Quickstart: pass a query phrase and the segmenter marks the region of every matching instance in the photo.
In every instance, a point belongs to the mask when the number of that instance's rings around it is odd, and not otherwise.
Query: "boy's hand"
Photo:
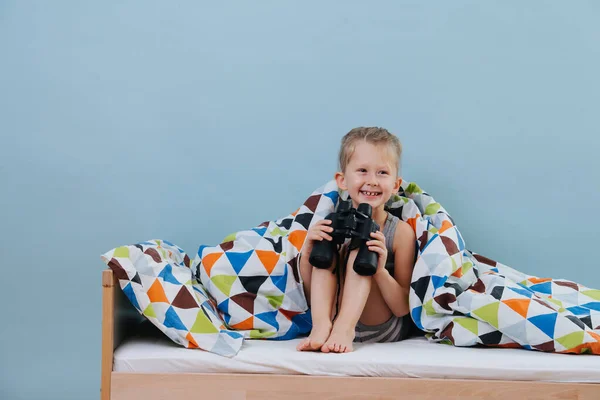
[[[328,234],[333,231],[333,227],[329,226],[333,221],[326,219],[317,222],[309,229],[307,233],[306,242],[302,252],[306,254],[311,252],[315,241],[322,241],[323,239],[331,241],[333,238]]]
[[[371,233],[372,240],[367,241],[366,244],[369,250],[378,253],[378,260],[377,269],[376,273],[380,273],[385,270],[385,266],[387,258],[388,252],[385,243],[385,235],[380,231]]]

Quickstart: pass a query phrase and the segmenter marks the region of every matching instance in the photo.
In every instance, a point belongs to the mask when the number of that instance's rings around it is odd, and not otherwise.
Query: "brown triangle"
[[[149,248],[144,252],[147,256],[148,254],[155,262],[159,263],[161,262],[161,258],[158,252],[153,248]]]
[[[295,281],[299,283],[300,281],[299,277],[298,262],[297,262],[299,255],[296,257],[295,257],[288,262],[292,270]]]
[[[279,310],[284,316],[290,320],[296,315],[303,313],[301,312],[290,311],[282,308],[279,308]]]
[[[310,210],[314,213],[316,209],[318,204],[321,197],[321,195],[315,195],[311,196],[305,201],[304,205]]]
[[[254,300],[256,299],[257,295],[253,293],[248,292],[244,292],[229,298],[241,307],[248,312],[253,315],[254,313]]]
[[[555,352],[554,340],[550,340],[550,341],[537,345],[533,345],[532,347],[545,352]]]
[[[232,249],[234,245],[234,243],[233,241],[230,241],[222,243],[219,246],[221,247],[223,251],[227,251]]]
[[[114,276],[120,280],[129,280],[129,278],[125,270],[115,258],[113,258],[109,261],[108,266],[112,269]]]
[[[184,286],[182,286],[172,303],[173,306],[183,309],[189,309],[198,307],[198,304],[195,299],[190,293],[188,289]]]
[[[473,257],[478,261],[485,264],[495,267],[497,264],[497,262],[479,254],[473,254]]]
[[[459,252],[459,250],[456,244],[451,238],[444,236],[440,236],[441,239],[445,247],[447,252],[449,255],[453,255]]]

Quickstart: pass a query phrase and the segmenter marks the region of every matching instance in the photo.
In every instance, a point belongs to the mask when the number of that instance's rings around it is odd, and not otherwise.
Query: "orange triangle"
[[[300,209],[299,207],[298,209],[294,211],[291,215],[294,216],[296,216],[298,212]]]
[[[213,253],[209,254],[202,258],[202,262],[204,266],[204,268],[206,272],[209,277],[211,276],[211,270],[214,264],[224,253],[216,252],[217,253]]]
[[[187,336],[186,334],[186,339],[189,341],[188,348],[197,348],[199,347],[195,340],[194,339],[190,332],[188,332]]]
[[[529,280],[529,281],[535,284],[541,283],[553,280],[550,278],[543,278],[531,277],[527,279]]]
[[[416,233],[416,224],[417,218],[409,218],[406,222],[410,225],[414,232],[415,231]]]
[[[295,230],[290,233],[288,237],[289,242],[299,251],[300,251],[304,243],[305,239],[307,235],[307,231],[301,230]]]
[[[231,328],[241,330],[250,330],[254,328],[253,319],[253,315],[245,320],[233,325],[231,325]]]
[[[273,270],[277,264],[279,260],[279,254],[272,251],[259,250],[255,250],[255,251],[268,273],[271,274]]]
[[[151,302],[155,303],[160,302],[164,302],[169,303],[169,301],[167,297],[161,284],[157,278],[151,286],[147,293],[149,298]]]
[[[527,318],[528,309],[530,304],[531,300],[519,299],[509,299],[507,300],[502,300],[502,302],[508,306],[516,312],[525,318]]]
[[[463,276],[462,269],[460,266],[451,276],[458,277],[456,278],[461,278]]]
[[[453,226],[449,221],[445,220],[444,220],[440,229],[438,232],[440,234],[447,230],[448,229],[453,227]]]

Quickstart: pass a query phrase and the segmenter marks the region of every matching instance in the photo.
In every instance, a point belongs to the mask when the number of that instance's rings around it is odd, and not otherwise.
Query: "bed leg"
[[[111,376],[113,367],[114,335],[114,289],[115,281],[111,270],[104,270],[102,274],[102,344],[101,367],[101,377],[100,400],[110,400],[111,384]]]

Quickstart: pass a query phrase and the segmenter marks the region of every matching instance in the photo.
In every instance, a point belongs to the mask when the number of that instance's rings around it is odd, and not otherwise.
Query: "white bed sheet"
[[[502,380],[600,383],[600,356],[555,354],[517,349],[479,348],[462,348],[428,342],[424,337],[416,337],[398,343],[354,344],[355,351],[343,354],[327,354],[315,352],[299,352],[294,350],[300,339],[283,341],[246,340],[238,354],[231,359],[196,349],[186,349],[171,342],[167,338],[142,336],[128,339],[115,350],[113,371],[120,372],[157,373],[252,373],[275,374],[306,374],[310,375],[400,377]]]

